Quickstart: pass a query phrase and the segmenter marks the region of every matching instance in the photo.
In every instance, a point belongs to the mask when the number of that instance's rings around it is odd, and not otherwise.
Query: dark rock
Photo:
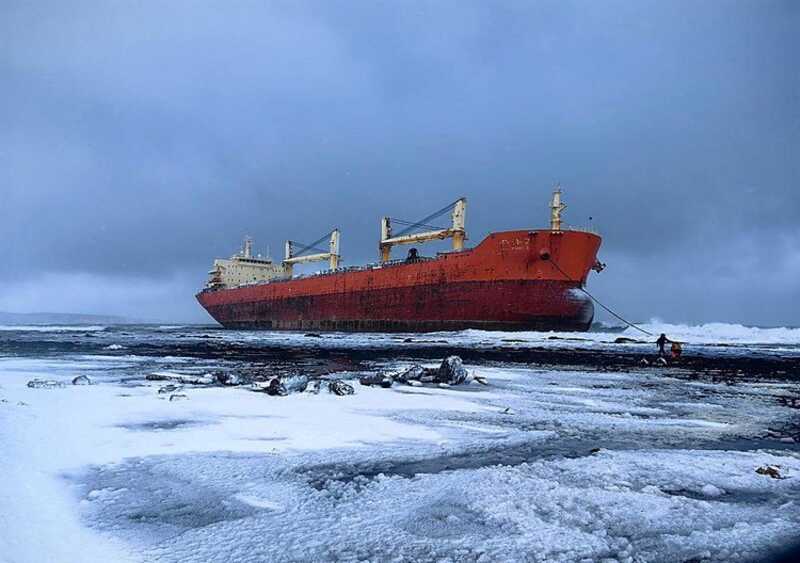
[[[229,386],[234,386],[241,385],[241,378],[237,374],[233,373],[218,372],[215,375],[217,382],[222,385]]]
[[[81,375],[74,377],[72,380],[72,385],[92,385],[92,383],[89,377],[85,375]]]
[[[416,386],[423,384],[437,384],[442,387],[467,383],[473,379],[484,385],[489,385],[484,377],[472,376],[463,366],[461,358],[457,356],[450,356],[443,360],[439,368],[427,369],[420,365],[414,365],[403,371],[390,376],[396,381]],[[365,379],[364,385],[375,385],[378,381],[378,376],[370,376]]]
[[[266,393],[271,396],[284,396],[288,395],[288,391],[279,378],[273,378],[269,383],[265,390]]]
[[[146,374],[145,379],[151,381],[165,381],[170,379],[170,378],[166,376],[159,373]]]
[[[350,395],[354,394],[355,390],[352,386],[342,381],[338,380],[331,380],[328,385],[329,391],[339,396]]]
[[[395,380],[406,383],[412,380],[418,380],[425,374],[426,370],[422,366],[418,365],[414,365],[400,373],[393,376]]]
[[[360,378],[359,381],[361,385],[368,386],[379,386],[385,388],[390,388],[394,381],[391,376],[380,373],[375,374],[370,374]]]
[[[177,385],[173,384],[167,384],[158,389],[158,394],[171,394],[177,391],[182,390],[182,386]]]
[[[443,360],[435,380],[439,383],[447,383],[451,385],[456,385],[464,383],[468,378],[468,372],[463,366],[461,358],[458,356],[449,356]]]
[[[317,379],[318,380],[313,380],[308,383],[305,389],[306,393],[314,394],[318,394],[320,390],[321,386],[321,381]]]
[[[171,402],[182,400],[188,400],[188,396],[184,394],[174,394],[170,395],[169,400]]]
[[[321,338],[321,335],[317,333],[308,333],[303,336],[310,338]]]
[[[756,468],[755,472],[761,475],[765,475],[770,477],[774,479],[782,479],[786,478],[780,472],[781,466],[777,465],[766,465]]]
[[[627,343],[644,343],[640,340],[639,340],[627,337],[617,337],[614,341],[614,343],[620,344]]]

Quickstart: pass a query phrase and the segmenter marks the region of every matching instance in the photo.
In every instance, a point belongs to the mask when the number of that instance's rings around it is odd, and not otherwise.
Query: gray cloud
[[[795,324],[800,310],[797,277],[800,273],[800,79],[794,55],[800,50],[800,10],[793,2],[501,2],[321,2],[5,3],[0,8],[0,242],[0,307],[7,309],[76,310],[194,319],[206,318],[192,298],[214,256],[231,254],[245,233],[278,251],[283,239],[313,240],[336,224],[344,230],[343,249],[349,264],[375,259],[379,215],[418,218],[463,194],[469,197],[468,225],[473,243],[492,230],[546,224],[548,191],[556,180],[566,187],[570,222],[584,225],[590,215],[604,236],[603,256],[610,268],[589,282],[598,294],[636,318]],[[124,287],[131,287],[137,298],[124,300]]]

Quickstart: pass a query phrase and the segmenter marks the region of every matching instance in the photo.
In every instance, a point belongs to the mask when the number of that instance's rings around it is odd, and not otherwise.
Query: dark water
[[[659,371],[685,378],[707,378],[724,381],[754,378],[760,380],[800,380],[800,344],[793,341],[800,338],[799,329],[747,329],[733,325],[716,326],[698,342],[685,341],[682,359],[663,365],[658,362],[655,345],[644,335],[633,335],[627,330],[624,342],[615,342],[622,329],[596,326],[588,333],[510,333],[475,331],[421,334],[378,334],[233,331],[214,326],[190,325],[110,325],[106,326],[66,326],[4,327],[0,331],[0,356],[36,358],[55,358],[93,356],[159,361],[168,367],[170,357],[181,363],[190,359],[198,369],[233,371],[246,378],[299,374],[318,376],[333,372],[370,370],[374,364],[395,361],[435,361],[452,354],[460,355],[467,363],[483,364],[556,366],[605,371]],[[763,338],[771,342],[743,343],[742,331],[752,339]]]

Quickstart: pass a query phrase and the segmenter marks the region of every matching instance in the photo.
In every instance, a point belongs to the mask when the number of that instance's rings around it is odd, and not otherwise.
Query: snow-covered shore
[[[602,373],[474,366],[492,385],[445,389],[396,386],[389,390],[356,385],[356,395],[341,397],[326,393],[271,397],[241,388],[201,387],[184,389],[187,399],[173,402],[157,392],[160,383],[146,381],[142,358],[80,356],[45,359],[0,358],[0,505],[0,560],[16,563],[32,561],[151,561],[404,560],[649,560],[753,558],[789,541],[800,522],[800,459],[794,446],[768,430],[792,426],[795,412],[776,399],[793,393],[792,383],[749,383],[728,387],[700,381],[687,382],[638,373]],[[61,389],[30,389],[25,383],[38,377],[66,382]],[[781,480],[755,472],[766,464],[780,466]],[[77,374],[88,374],[94,386],[68,385]],[[172,363],[192,369],[192,361],[172,358]]]

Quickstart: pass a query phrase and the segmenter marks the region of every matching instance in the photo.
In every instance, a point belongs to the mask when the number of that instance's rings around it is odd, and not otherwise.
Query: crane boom
[[[313,249],[319,241],[318,241],[311,245],[303,245],[290,240],[286,241],[285,250],[285,257],[282,262],[290,276],[294,264],[306,263],[329,260],[330,269],[338,269],[341,257],[339,252],[340,240],[340,233],[339,229],[334,229],[330,234],[329,247],[329,251],[314,254],[302,255],[297,255],[307,250]],[[299,250],[295,249],[295,245],[301,246]],[[327,236],[320,240],[325,240]]]
[[[390,260],[392,247],[396,245],[408,244],[453,238],[453,250],[458,251],[463,250],[466,233],[465,226],[466,204],[466,198],[462,197],[453,204],[444,209],[452,208],[452,227],[445,229],[441,229],[412,234],[404,234],[410,229],[406,229],[396,236],[392,236],[392,226],[390,217],[383,217],[381,223],[381,238],[379,246],[381,261],[385,262]],[[437,213],[422,220],[416,225],[422,225],[441,212]]]

